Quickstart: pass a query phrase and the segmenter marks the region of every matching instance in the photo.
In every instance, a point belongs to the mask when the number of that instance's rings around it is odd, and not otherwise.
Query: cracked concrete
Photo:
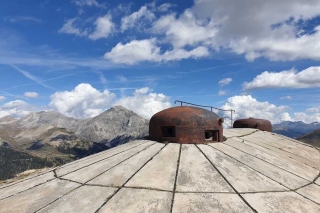
[[[48,172],[0,187],[0,212],[109,212],[184,212],[230,212],[234,213],[251,212],[274,213],[293,212],[316,213],[320,212],[320,180],[319,176],[320,164],[320,152],[311,146],[275,134],[259,131],[255,129],[229,129],[224,131],[227,142],[202,145],[189,144],[185,145],[173,144],[166,145],[146,140],[138,140],[65,165]]]

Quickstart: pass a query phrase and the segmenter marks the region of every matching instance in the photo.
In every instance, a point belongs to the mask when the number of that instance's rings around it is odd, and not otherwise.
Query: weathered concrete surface
[[[263,137],[254,138],[250,138],[247,136],[240,139],[245,139],[245,144],[247,140],[249,143],[250,141],[250,145],[255,144],[256,146],[263,147],[274,152],[280,153],[279,154],[293,159],[310,166],[318,170],[320,170],[320,163],[309,159],[305,158],[307,156],[302,157],[298,155],[283,150],[278,148],[278,147],[273,146],[267,142],[266,141]]]
[[[266,148],[251,144],[242,139],[234,138],[232,139],[228,139],[224,144],[231,146],[256,157],[272,164],[292,173],[297,175],[310,181],[313,181],[314,179],[318,174],[318,170],[317,170],[298,161],[267,149]]]
[[[313,201],[318,203],[319,205],[320,203],[320,186],[319,186],[315,184],[311,184],[309,185],[304,187],[296,191],[300,194],[308,198]]]
[[[100,208],[105,201],[119,189],[115,188],[106,187],[90,186],[82,186],[63,197],[40,211],[38,212],[41,213],[93,213]]]
[[[231,128],[233,129],[228,129],[223,131],[224,136],[228,138],[234,137],[238,137],[246,135],[251,134],[256,131],[257,131],[257,129],[245,128]]]
[[[217,143],[209,145],[239,161],[270,178],[271,179],[291,189],[295,189],[302,186],[307,184],[310,183],[310,182],[284,170],[277,167],[269,163],[252,156],[248,154],[238,150],[230,146],[220,143]]]
[[[189,192],[233,192],[232,188],[229,185],[216,170],[195,145],[182,145],[180,162],[177,182],[176,191]]]
[[[153,145],[144,151],[139,153],[132,157],[128,160],[111,169],[99,176],[87,183],[89,184],[94,184],[108,186],[113,186],[120,187],[131,177],[149,160],[161,150],[165,145],[163,144],[158,143],[158,144]]]
[[[314,182],[320,186],[320,177],[318,177],[318,179]]]
[[[137,147],[135,147],[131,149],[118,154],[107,159],[96,163],[90,166],[90,172],[88,172],[88,168],[87,167],[80,169],[77,171],[70,173],[67,175],[63,176],[64,179],[72,180],[77,182],[84,183],[96,177],[109,169],[127,159],[141,151],[146,148],[154,144],[154,143],[150,142],[149,143],[145,143]]]
[[[0,207],[1,212],[8,213],[28,213],[37,211],[54,201],[62,196],[66,193],[81,185],[79,184],[68,181],[65,181],[56,179],[49,182],[33,188],[0,201]]]
[[[97,162],[108,158],[114,155],[116,155],[124,151],[129,150],[141,144],[145,143],[145,141],[136,141],[138,142],[129,143],[115,148],[107,151],[108,152],[102,152],[96,155],[90,156],[70,163],[56,169],[56,173],[58,176],[62,176],[84,167],[88,166]]]
[[[52,172],[48,172],[50,173],[45,173],[41,175],[35,177],[24,181],[22,181],[16,184],[12,184],[9,186],[0,189],[0,200],[7,197],[15,194],[22,191],[26,190],[35,186],[46,182],[50,180],[54,179],[54,173]]]
[[[269,191],[274,191],[285,190],[287,189],[276,182],[257,172],[245,165],[215,149],[209,146],[205,145],[198,145],[199,147],[209,159],[232,185],[240,192],[246,192]]]
[[[308,160],[309,159],[320,164],[320,158],[318,150],[314,148],[309,146],[303,145],[300,143],[296,143],[286,139],[280,137],[276,137],[271,133],[259,131],[252,134],[253,135],[246,136],[244,137],[263,139],[269,144],[273,146],[291,153],[297,155],[301,157],[305,157],[308,156]]]
[[[276,193],[272,192],[267,193],[260,193],[244,194],[243,197],[247,200],[250,205],[260,213],[320,213],[320,206],[313,202],[301,196],[294,192],[278,192]]]
[[[177,161],[178,161],[180,145],[178,144],[174,144],[170,143],[156,156],[135,175],[126,185],[130,187],[138,187],[156,189],[164,190],[173,191],[175,179],[177,168]]]
[[[173,208],[173,213],[204,213],[254,213],[241,199],[238,195],[234,194],[224,194],[206,193],[200,194],[202,193],[176,193],[175,196]]]
[[[106,203],[98,213],[142,213],[146,212],[159,213],[169,213],[170,211],[172,199],[172,192],[156,191],[144,189],[136,189],[122,188],[119,192]]]

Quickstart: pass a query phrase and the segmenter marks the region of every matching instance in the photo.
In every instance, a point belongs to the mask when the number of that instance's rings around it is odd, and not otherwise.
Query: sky
[[[320,122],[320,0],[267,1],[247,0],[182,0],[170,1],[160,0],[151,1],[55,0],[36,0],[30,1],[6,0],[1,2],[0,17],[0,117],[10,115],[16,118],[24,117],[31,112],[55,110],[65,115],[79,119],[93,117],[116,105],[121,105],[148,119],[156,112],[176,105],[175,100],[235,110],[234,118],[254,117],[267,119],[274,123],[286,121]],[[228,121],[230,112],[218,112]]]

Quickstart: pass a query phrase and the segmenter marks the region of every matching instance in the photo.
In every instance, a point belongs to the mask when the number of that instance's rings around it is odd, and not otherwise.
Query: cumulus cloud
[[[224,86],[230,84],[232,82],[232,78],[225,78],[219,81],[219,85]]]
[[[0,102],[4,101],[6,98],[5,96],[0,96]]]
[[[294,69],[286,71],[276,72],[270,72],[266,71],[256,77],[250,82],[245,82],[243,86],[243,90],[248,90],[266,88],[305,88],[320,87],[320,67],[310,67],[300,72],[298,72]]]
[[[155,17],[154,13],[153,13],[149,10],[148,10],[147,6],[142,6],[138,11],[131,14],[122,18],[121,21],[121,28],[122,32],[126,30],[134,27],[137,28],[137,25],[142,26],[140,25],[144,25],[145,22],[149,22],[153,20]]]
[[[24,95],[25,97],[30,98],[38,98],[39,94],[35,92],[25,92]]]
[[[233,117],[233,119],[246,118],[252,117],[266,119],[273,123],[279,123],[286,120],[291,120],[290,115],[288,118],[287,110],[290,108],[286,106],[277,106],[268,102],[260,102],[254,98],[250,95],[243,95],[241,96],[235,96],[228,98],[226,102],[222,107],[222,109],[231,109],[235,110]],[[225,112],[223,116],[230,118],[230,112]],[[228,122],[227,123],[229,126]]]
[[[104,55],[105,58],[110,60],[115,63],[120,63],[132,65],[145,61],[153,62],[170,61],[185,59],[190,58],[197,58],[209,55],[209,52],[207,48],[201,46],[196,48],[189,51],[182,49],[176,49],[162,53],[161,52],[160,47],[157,46],[157,41],[154,37],[153,39],[138,40],[134,40],[126,44],[119,43],[109,52]]]
[[[217,32],[217,28],[211,21],[209,22],[205,20],[200,20],[196,18],[194,13],[190,10],[186,10],[182,15],[176,18],[175,14],[164,15],[154,23],[154,25],[152,29],[153,33],[162,35],[164,34],[166,38],[166,41],[172,44],[174,48],[181,48],[187,46],[195,46],[200,45],[213,46],[215,37]]]
[[[49,106],[63,114],[71,117],[80,118],[93,117],[103,112],[106,107],[109,106],[115,97],[115,94],[111,93],[107,90],[101,92],[94,88],[89,84],[82,83],[77,86],[71,91],[67,91],[57,92],[51,95],[51,101]]]
[[[88,29],[86,29],[84,30],[76,26],[76,22],[78,21],[78,18],[74,18],[66,21],[66,22],[63,26],[58,32],[60,33],[71,34],[81,37],[87,36],[88,34]]]
[[[3,104],[5,105],[0,106],[0,117],[4,117],[5,116],[10,115],[17,118],[21,118],[25,116],[31,112],[38,111],[38,109],[32,105],[28,104],[27,102],[20,100],[16,100]]]
[[[102,38],[106,38],[115,30],[115,26],[113,22],[112,23],[112,18],[111,14],[107,14],[107,15],[98,18],[95,22],[95,31],[89,35],[89,38],[93,40],[101,39]]]
[[[122,97],[113,104],[116,105],[121,105],[128,109],[129,109],[135,112],[145,118],[149,119],[153,115],[158,112],[164,109],[171,107],[170,98],[161,93],[158,93],[160,94],[150,92],[150,88],[146,87],[136,90],[135,90],[134,94],[131,96]]]

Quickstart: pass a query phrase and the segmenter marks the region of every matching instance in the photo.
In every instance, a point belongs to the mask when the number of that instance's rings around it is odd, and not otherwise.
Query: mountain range
[[[118,145],[134,139],[141,138],[148,135],[148,125],[149,121],[141,117],[135,113],[120,106],[115,106],[95,117],[86,119],[78,119],[67,117],[60,113],[55,111],[41,112],[34,112],[21,119],[17,120],[9,116],[0,118],[0,145],[10,147],[19,150],[24,151],[37,156],[45,158],[52,157],[59,157],[72,160],[73,159],[89,155]]]
[[[293,122],[289,121],[285,121],[279,124],[274,124],[272,127],[272,131],[279,134],[292,138],[298,138],[298,137],[311,132],[317,129],[320,129],[320,124],[319,122],[315,122],[308,124],[301,121],[297,121]]]

